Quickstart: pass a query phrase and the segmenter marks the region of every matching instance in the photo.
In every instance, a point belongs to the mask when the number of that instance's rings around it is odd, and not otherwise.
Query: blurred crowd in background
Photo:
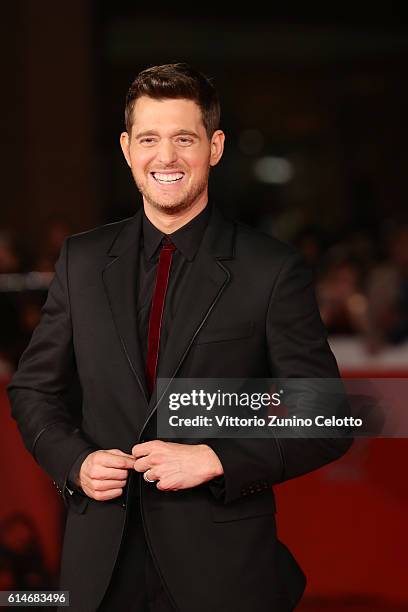
[[[408,172],[408,90],[406,71],[408,60],[408,27],[400,8],[391,2],[377,7],[355,6],[347,12],[340,2],[326,7],[271,5],[270,10],[202,10],[199,17],[192,11],[143,6],[133,0],[56,3],[49,0],[22,0],[4,4],[2,18],[5,65],[2,75],[7,92],[0,100],[0,122],[6,145],[2,147],[2,201],[0,205],[0,390],[5,386],[38,323],[64,237],[135,214],[137,192],[119,148],[126,91],[137,72],[150,65],[186,60],[212,78],[219,93],[222,107],[221,127],[227,135],[224,156],[210,178],[210,197],[226,214],[298,247],[313,271],[318,305],[343,376],[348,369],[370,378],[385,373],[407,376],[408,352]],[[325,516],[330,520],[326,532],[339,527],[337,547],[345,545],[339,571],[332,571],[332,559],[326,564],[337,585],[335,595],[316,584],[321,603],[305,605],[304,610],[400,610],[372,597],[382,586],[384,597],[404,599],[394,575],[404,569],[394,550],[405,520],[406,487],[395,466],[403,465],[407,447],[392,445],[372,459],[367,443],[351,463],[305,486],[305,511],[303,547],[306,560],[312,551],[320,569],[325,538],[316,538],[316,546],[310,547],[310,534],[321,534]],[[0,506],[0,590],[55,588],[62,508],[53,505],[55,490],[22,447],[4,392],[0,409],[4,474],[8,502]],[[301,498],[297,488],[292,497],[280,500],[281,529],[287,519],[287,537],[301,525],[295,512]],[[325,500],[332,484],[332,511],[319,514],[307,500],[324,492]],[[350,543],[363,535],[363,542],[350,558]],[[346,595],[365,591],[361,606]]]
[[[7,5],[5,38],[7,43],[10,78],[17,75],[15,96],[3,96],[0,117],[10,138],[3,152],[8,169],[4,174],[0,224],[0,373],[11,373],[37,324],[63,238],[68,235],[135,214],[136,190],[119,148],[126,91],[136,74],[147,66],[185,60],[212,78],[221,99],[221,128],[226,132],[226,146],[222,162],[210,172],[210,198],[228,215],[297,246],[313,269],[321,314],[331,336],[352,338],[359,342],[359,355],[379,359],[390,350],[399,368],[407,361],[403,346],[408,337],[408,236],[407,193],[408,87],[405,77],[408,58],[408,34],[404,20],[387,5],[379,10],[355,10],[344,19],[329,11],[305,9],[294,14],[288,7],[276,7],[269,13],[235,13],[219,10],[200,16],[139,6],[130,0],[116,4],[103,0],[56,5],[50,1],[23,0]],[[342,366],[357,354],[354,345],[349,345]]]
[[[56,583],[51,576],[46,566],[40,537],[33,520],[25,513],[16,513],[9,515],[0,521],[0,591],[7,590],[44,590],[56,587]]]
[[[334,241],[316,227],[304,227],[293,240],[314,272],[316,292],[322,318],[331,336],[342,335],[359,337],[363,343],[365,351],[369,354],[380,354],[385,348],[408,341],[408,224],[394,224],[383,227],[377,239],[363,231],[355,231]],[[16,367],[18,360],[39,320],[48,285],[53,275],[54,265],[65,237],[72,233],[69,225],[61,219],[53,219],[46,225],[42,250],[35,254],[26,252],[13,232],[3,228],[0,234],[0,372],[9,373]],[[36,286],[28,288],[28,279],[31,272],[38,272]]]
[[[33,331],[40,319],[42,306],[45,300],[48,287],[54,272],[54,266],[64,239],[70,232],[69,226],[61,220],[52,220],[46,227],[43,245],[43,249],[35,254],[29,253],[14,232],[0,227],[0,377],[8,377],[14,370],[23,351],[26,347]],[[32,272],[41,273],[33,276]]]

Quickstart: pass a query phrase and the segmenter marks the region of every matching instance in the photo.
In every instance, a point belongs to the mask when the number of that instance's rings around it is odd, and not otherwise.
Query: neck
[[[174,215],[172,215],[154,208],[144,200],[144,209],[146,216],[155,227],[165,234],[171,234],[189,222],[204,210],[208,202],[207,197],[200,202],[195,203],[193,206]]]

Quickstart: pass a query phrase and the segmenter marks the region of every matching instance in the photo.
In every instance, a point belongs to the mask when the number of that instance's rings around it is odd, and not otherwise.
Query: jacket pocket
[[[247,322],[234,326],[215,329],[205,329],[200,332],[195,342],[196,345],[208,343],[242,339],[252,335],[254,326],[253,322]]]
[[[218,503],[212,500],[212,517],[214,522],[223,522],[241,520],[266,515],[274,514],[276,511],[275,501],[273,492],[270,490],[265,492],[228,504]]]

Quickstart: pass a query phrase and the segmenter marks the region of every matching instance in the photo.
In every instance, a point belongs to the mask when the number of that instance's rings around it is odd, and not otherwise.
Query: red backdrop
[[[280,537],[295,554],[308,576],[308,585],[305,599],[300,609],[305,610],[327,609],[327,602],[331,600],[330,610],[391,610],[408,609],[408,538],[406,524],[408,505],[408,492],[406,472],[407,441],[403,439],[357,440],[349,453],[337,462],[315,472],[276,487],[278,506],[278,528]],[[63,507],[49,479],[39,468],[22,445],[15,423],[11,420],[4,382],[0,385],[0,453],[3,481],[0,520],[13,512],[22,511],[31,516],[39,531],[48,568],[54,573],[58,571],[63,519]],[[336,602],[344,602],[344,607],[336,607]]]

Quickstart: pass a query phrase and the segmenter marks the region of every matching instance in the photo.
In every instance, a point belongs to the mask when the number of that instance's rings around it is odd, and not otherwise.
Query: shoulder
[[[239,222],[235,222],[236,228],[237,240],[249,245],[257,251],[267,254],[274,253],[274,254],[293,255],[299,251],[292,245],[260,230]]]
[[[134,217],[130,217],[125,219],[115,222],[102,225],[83,232],[77,233],[70,236],[67,240],[70,249],[78,250],[97,250],[108,251],[112,244],[118,236],[134,219]]]
[[[304,263],[303,255],[296,247],[269,234],[239,222],[235,222],[236,234],[235,247],[237,259],[250,260],[252,265],[259,266],[259,269],[269,268],[277,271],[288,262]]]

